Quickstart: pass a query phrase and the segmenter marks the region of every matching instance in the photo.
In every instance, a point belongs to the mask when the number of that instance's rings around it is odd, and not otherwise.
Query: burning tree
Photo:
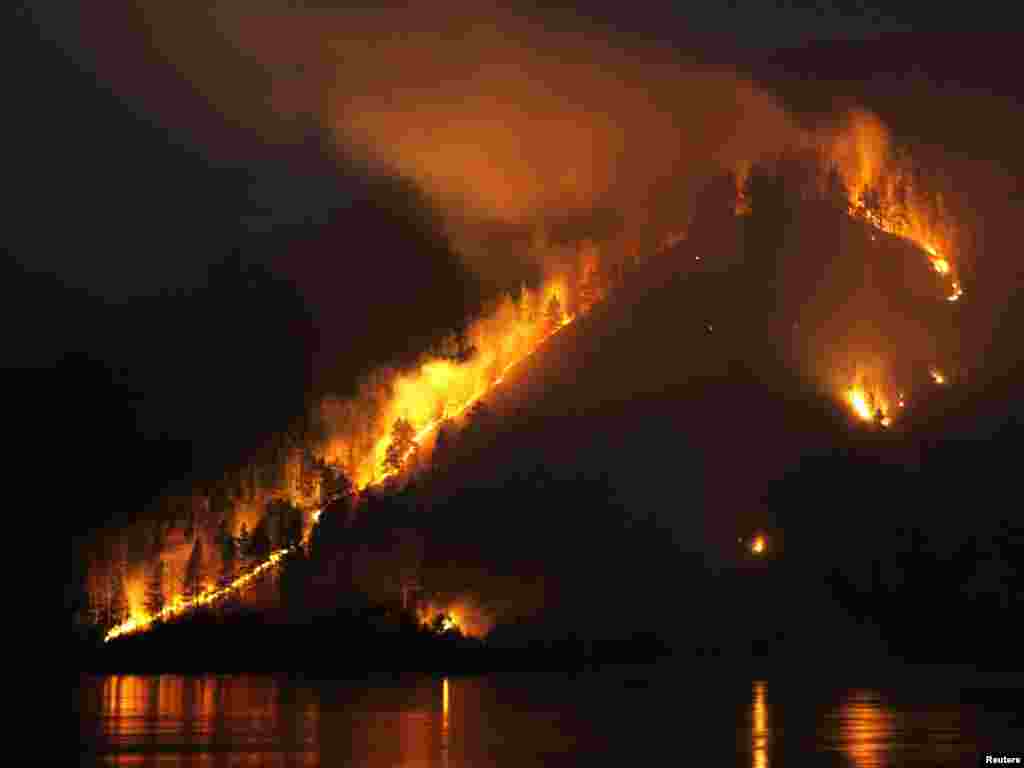
[[[183,582],[183,597],[187,600],[195,600],[204,592],[203,555],[201,538],[196,537],[190,556],[187,562]]]
[[[267,517],[263,517],[254,529],[249,546],[249,557],[257,563],[261,562],[270,556],[273,546],[268,528],[268,522]]]
[[[221,571],[218,581],[218,586],[223,588],[232,583],[237,576],[238,543],[228,530],[226,522],[222,520],[217,536],[217,544],[220,550],[221,562]]]
[[[352,484],[347,475],[338,468],[325,463],[321,468],[321,489],[322,503],[326,505],[338,499],[351,495],[353,488]]]
[[[129,608],[125,587],[124,572],[125,567],[123,561],[119,560],[114,565],[111,574],[109,597],[103,617],[105,626],[115,626],[120,624],[128,618]]]
[[[605,292],[603,276],[595,263],[587,267],[580,282],[579,289],[579,311],[585,314],[590,311],[595,304],[602,300]]]
[[[557,294],[553,294],[547,305],[544,316],[547,327],[549,331],[553,331],[562,325],[564,318],[564,313],[560,302],[559,302]]]
[[[158,558],[151,568],[146,584],[144,608],[150,616],[155,616],[163,610],[166,604],[165,587],[164,588],[166,565]]]
[[[418,446],[415,440],[415,430],[409,421],[400,417],[395,423],[392,430],[392,439],[390,445],[388,446],[384,463],[386,470],[391,473],[397,473],[404,467],[407,461],[416,450]]]
[[[238,569],[243,573],[248,571],[253,564],[250,554],[251,546],[251,536],[247,526],[243,521],[241,526],[236,545],[238,562]]]

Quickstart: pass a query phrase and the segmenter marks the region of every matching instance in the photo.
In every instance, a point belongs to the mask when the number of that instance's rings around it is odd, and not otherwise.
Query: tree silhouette
[[[391,442],[387,449],[384,463],[385,467],[389,472],[396,473],[400,471],[415,452],[418,446],[414,439],[415,431],[410,422],[403,418],[399,418],[393,426]]]
[[[109,626],[116,626],[128,619],[129,609],[124,581],[124,561],[118,560],[114,565],[111,575],[109,608],[106,619]]]
[[[243,521],[237,541],[237,550],[240,569],[243,573],[248,571],[252,564],[251,551],[251,536],[246,524]]]
[[[432,452],[431,459],[432,468],[436,471],[443,467],[448,459],[452,446],[451,425],[450,420],[445,420],[439,425]]]
[[[580,312],[585,314],[591,310],[593,306],[603,298],[604,292],[604,284],[603,277],[597,265],[588,265],[583,274],[579,287],[579,306]]]
[[[187,562],[183,582],[183,597],[187,600],[196,600],[204,591],[203,556],[201,537],[196,537],[190,556]]]
[[[224,587],[231,583],[236,577],[236,573],[238,554],[238,543],[228,530],[226,524],[222,521],[221,526],[218,532],[217,541],[220,550],[221,562],[221,571],[218,581],[218,586]]]
[[[862,213],[869,221],[878,225],[883,226],[886,221],[886,213],[884,204],[880,194],[876,188],[865,186],[861,194],[859,202]]]
[[[325,464],[321,467],[321,492],[322,502],[325,506],[335,500],[352,494],[353,488],[352,484],[347,475],[337,467]]]
[[[559,302],[557,294],[554,294],[549,301],[545,313],[545,322],[549,332],[554,330],[561,326],[564,318],[564,313],[560,302]]]
[[[151,568],[146,584],[144,608],[149,616],[155,616],[161,612],[166,604],[165,590],[164,586],[166,566],[162,560],[157,559]]]
[[[845,214],[849,206],[849,193],[841,174],[837,166],[833,165],[830,168],[827,175],[825,185],[825,198],[829,205],[836,210]]]
[[[249,550],[249,555],[253,562],[257,564],[269,557],[272,549],[272,542],[269,535],[267,518],[263,517],[259,522],[253,532]]]

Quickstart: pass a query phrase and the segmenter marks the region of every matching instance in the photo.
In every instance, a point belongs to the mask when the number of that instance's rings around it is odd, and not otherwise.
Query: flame
[[[907,240],[921,249],[930,269],[949,285],[943,298],[949,303],[958,302],[964,294],[956,263],[957,230],[944,207],[941,195],[923,187],[914,168],[891,151],[888,131],[878,118],[868,112],[856,111],[848,115],[848,122],[839,133],[828,137],[822,147],[824,158],[837,169],[848,192],[847,212],[880,232]],[[839,389],[845,401],[859,420],[887,427],[892,424],[894,415],[887,410],[885,399],[878,392],[859,385],[847,390]],[[931,375],[936,384],[946,383],[944,375],[933,368]],[[886,380],[885,372],[876,365],[873,375],[876,380]],[[905,408],[906,398],[901,391],[896,398],[897,409]]]
[[[853,412],[859,419],[867,423],[877,423],[881,426],[886,428],[892,425],[893,420],[884,401],[879,395],[869,392],[860,385],[856,385],[846,390],[846,401]],[[897,402],[899,407],[905,407],[901,394]]]
[[[422,442],[447,420],[457,419],[504,381],[505,376],[511,369],[530,356],[545,342],[568,325],[576,318],[572,315],[565,315],[557,326],[544,335],[523,353],[503,366],[497,376],[489,383],[483,385],[459,404],[446,403],[441,416],[430,419],[420,426],[413,439],[417,445],[409,449],[402,460],[408,460]],[[381,484],[396,475],[398,471],[385,469],[380,475],[371,480],[366,481],[360,486],[360,490],[364,490],[368,487]],[[378,440],[375,453],[379,456],[385,455],[390,441],[390,435],[384,435]]]
[[[271,568],[277,566],[286,555],[296,548],[284,548],[271,553],[268,558],[252,569],[221,588],[208,587],[203,593],[191,601],[179,595],[171,600],[166,607],[157,614],[151,615],[143,611],[131,616],[124,622],[112,628],[103,639],[107,642],[121,636],[144,631],[152,627],[154,623],[179,617],[202,606],[209,606],[239,591],[250,584]]]
[[[752,764],[754,768],[768,768],[769,763],[768,754],[768,749],[770,738],[770,732],[768,726],[766,699],[766,682],[756,680],[753,684],[753,695],[751,711]]]
[[[387,412],[409,414],[415,428],[414,442],[419,445],[447,419],[457,419],[500,384],[511,369],[529,357],[549,339],[574,321],[577,315],[566,313],[548,323],[533,321],[524,330],[517,308],[506,305],[476,328],[475,340],[481,348],[475,358],[463,364],[442,360],[427,361],[415,372],[396,381]],[[312,511],[312,523],[297,546],[278,550],[254,568],[223,587],[208,587],[204,593],[191,601],[176,595],[160,613],[153,615],[135,608],[127,620],[109,630],[104,641],[147,630],[157,622],[179,617],[200,607],[210,605],[239,592],[269,570],[279,565],[286,555],[307,543],[314,527],[320,520],[322,509]],[[383,421],[372,451],[360,464],[364,474],[356,485],[360,491],[385,483],[397,473],[393,470],[379,471],[391,439]],[[485,634],[490,622],[462,604],[446,607],[446,629],[458,629],[465,634]],[[536,295],[523,294],[544,308],[553,296],[567,297],[564,282],[551,281]],[[406,461],[416,449],[415,444],[402,459]],[[327,456],[327,460],[337,464],[339,456]],[[473,617],[467,622],[464,618],[468,613]]]
[[[573,321],[575,315],[566,310],[575,294],[564,275],[553,277],[537,290],[524,289],[518,300],[506,297],[466,331],[466,341],[473,354],[430,356],[414,369],[397,375],[386,372],[375,372],[364,381],[356,397],[348,400],[328,398],[320,406],[320,415],[328,433],[326,443],[321,448],[323,461],[344,467],[356,487],[361,489],[380,484],[397,473],[385,463],[395,421],[403,418],[413,426],[415,443],[428,455],[424,442],[445,420],[458,418],[496,386],[501,384],[509,371],[529,356],[552,335]],[[548,317],[548,311],[554,299],[563,310],[560,318]],[[579,256],[583,261],[591,255],[585,250]],[[593,268],[582,273],[591,277]],[[411,451],[402,460],[411,457]]]
[[[766,538],[762,535],[758,535],[753,538],[750,545],[751,553],[759,555],[765,553],[767,547]]]
[[[464,635],[477,638],[485,636],[493,625],[493,618],[469,597],[462,596],[449,601],[429,601],[417,607],[417,615],[420,622],[424,627],[433,628],[438,615],[443,616],[441,632],[457,631]]]
[[[859,388],[851,388],[847,394],[847,400],[854,412],[863,420],[869,422],[874,421],[874,414],[868,402],[868,397],[866,393]]]
[[[932,367],[929,372],[935,384],[942,385],[946,383],[946,377],[939,369]]]

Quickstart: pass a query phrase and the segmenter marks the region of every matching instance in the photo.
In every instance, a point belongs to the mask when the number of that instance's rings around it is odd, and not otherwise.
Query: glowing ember
[[[767,544],[764,536],[758,535],[753,538],[750,545],[750,549],[753,554],[761,555],[767,550]]]
[[[934,382],[938,385],[942,385],[946,383],[946,379],[944,374],[936,368],[930,369],[930,374]]]
[[[963,291],[958,281],[953,281],[952,285],[953,293],[947,296],[947,301],[952,302],[956,302],[963,295]]]
[[[936,272],[942,275],[946,275],[950,273],[951,268],[949,262],[943,258],[937,257],[932,260],[932,265]]]

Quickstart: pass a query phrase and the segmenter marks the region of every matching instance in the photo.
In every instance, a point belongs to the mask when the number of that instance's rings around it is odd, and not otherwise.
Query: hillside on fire
[[[254,459],[202,484],[163,495],[135,524],[96,536],[85,549],[78,631],[103,646],[95,664],[173,665],[176,646],[202,647],[204,665],[329,667],[346,647],[380,663],[451,664],[459,651],[523,649],[579,657],[643,656],[667,650],[702,656],[793,656],[823,642],[862,653],[885,652],[942,658],[1011,652],[1007,641],[973,636],[968,627],[994,609],[1020,609],[1023,531],[1008,507],[995,501],[1012,483],[994,460],[1022,437],[1019,422],[987,419],[995,398],[1012,396],[1012,383],[995,390],[979,364],[981,338],[1010,358],[1009,344],[973,313],[969,261],[953,259],[956,196],[927,196],[928,174],[904,169],[871,179],[849,169],[839,140],[831,156],[817,147],[787,150],[737,173],[710,173],[692,188],[685,223],[646,251],[612,245],[566,231],[531,247],[560,257],[545,277],[493,297],[464,326],[437,340],[414,365],[371,373],[351,396],[323,396],[288,430],[273,437]],[[251,631],[273,637],[281,658],[256,660],[240,649]],[[958,466],[989,467],[969,483],[958,482]]]

